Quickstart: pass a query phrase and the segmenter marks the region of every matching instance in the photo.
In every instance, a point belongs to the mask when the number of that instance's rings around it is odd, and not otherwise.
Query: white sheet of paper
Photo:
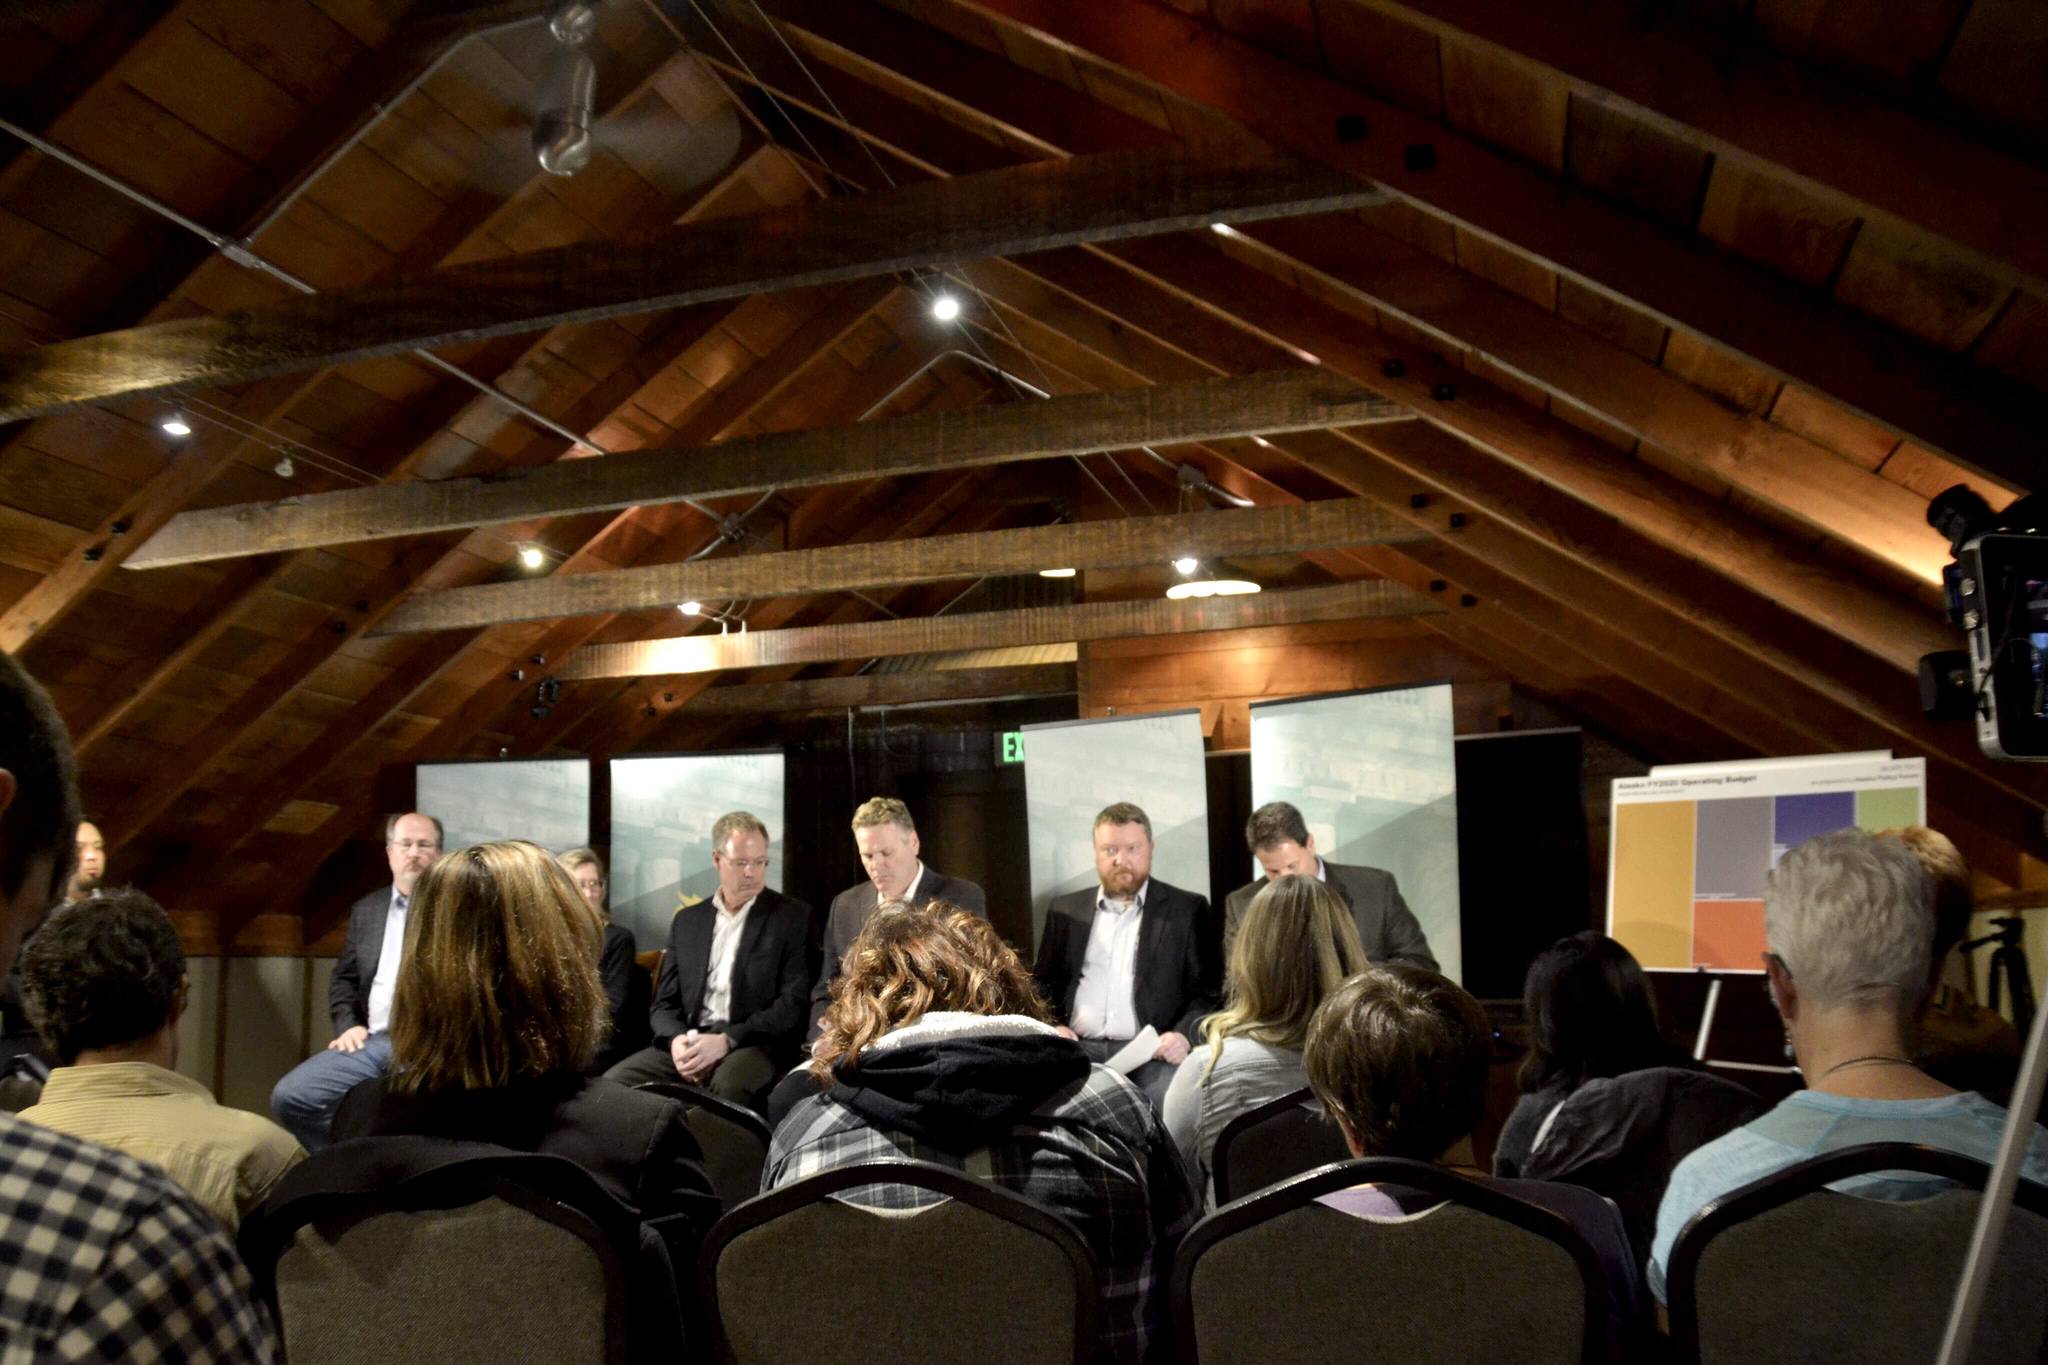
[[[1103,1064],[1125,1076],[1152,1059],[1159,1045],[1159,1035],[1153,1026],[1147,1025],[1130,1041]]]

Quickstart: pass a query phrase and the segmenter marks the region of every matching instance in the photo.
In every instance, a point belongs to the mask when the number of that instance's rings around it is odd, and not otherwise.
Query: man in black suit
[[[1334,890],[1353,910],[1362,947],[1375,965],[1404,962],[1433,971],[1438,968],[1421,925],[1403,899],[1394,875],[1377,868],[1326,863],[1319,855],[1299,809],[1286,802],[1271,802],[1255,810],[1247,825],[1247,842],[1266,876],[1230,893],[1225,905],[1224,952],[1226,961],[1245,913],[1255,895],[1273,879],[1287,875],[1313,875]]]
[[[1105,1061],[1149,1024],[1160,1036],[1152,1057],[1129,1075],[1158,1108],[1177,1066],[1187,1057],[1199,1020],[1219,1007],[1221,973],[1209,930],[1209,904],[1205,898],[1150,877],[1154,843],[1149,817],[1135,804],[1119,802],[1104,809],[1095,819],[1093,838],[1099,885],[1054,898],[1049,909],[1033,973],[1068,1037],[1077,1037],[1093,1061]]]
[[[414,812],[392,817],[386,823],[386,852],[393,879],[391,886],[371,892],[352,907],[344,947],[335,964],[330,985],[330,1011],[336,1035],[325,1050],[303,1061],[277,1083],[270,1100],[274,1118],[312,1152],[327,1146],[335,1110],[349,1090],[362,1081],[385,1075],[390,1065],[389,1019],[402,956],[409,899],[420,876],[442,852],[442,824],[432,816]]]
[[[655,1041],[611,1068],[606,1077],[629,1085],[678,1080],[707,1086],[714,1094],[763,1111],[766,1092],[795,1057],[803,1031],[810,910],[807,904],[766,887],[769,837],[762,820],[741,810],[721,816],[711,829],[719,886],[711,900],[680,909],[671,920],[668,948],[649,1017]]]
[[[823,965],[811,994],[810,1036],[815,1036],[845,953],[880,903],[898,901],[911,908],[942,901],[986,919],[986,902],[982,887],[963,879],[948,877],[919,861],[920,844],[909,809],[897,798],[874,797],[856,809],[851,828],[869,879],[838,894],[830,905],[825,933]]]

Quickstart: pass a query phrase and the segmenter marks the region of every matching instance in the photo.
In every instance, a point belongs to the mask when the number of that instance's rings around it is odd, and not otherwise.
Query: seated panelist
[[[1226,958],[1253,897],[1276,878],[1288,875],[1310,875],[1330,886],[1351,909],[1362,945],[1374,965],[1403,962],[1435,971],[1438,965],[1431,952],[1424,931],[1403,898],[1394,875],[1379,868],[1327,863],[1321,858],[1299,810],[1287,802],[1271,802],[1258,808],[1247,823],[1247,842],[1265,876],[1231,892],[1225,901],[1224,954]]]

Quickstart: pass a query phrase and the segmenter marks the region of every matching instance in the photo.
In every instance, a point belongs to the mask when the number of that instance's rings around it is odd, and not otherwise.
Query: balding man
[[[1290,803],[1277,801],[1259,807],[1247,821],[1246,842],[1265,875],[1231,893],[1226,899],[1223,948],[1226,962],[1239,926],[1254,896],[1274,879],[1289,875],[1313,876],[1327,885],[1351,908],[1362,945],[1373,964],[1406,963],[1433,971],[1438,968],[1421,925],[1404,900],[1395,877],[1385,870],[1359,865],[1331,864],[1323,859],[1300,811]]]
[[[401,963],[410,898],[418,879],[442,852],[442,824],[432,816],[414,812],[392,817],[386,824],[386,851],[393,884],[369,893],[352,907],[344,948],[337,959],[330,984],[330,1011],[336,1035],[325,1050],[302,1062],[277,1083],[271,1098],[272,1115],[311,1152],[329,1145],[328,1131],[342,1099],[357,1083],[383,1076],[390,1066],[389,1026],[392,1001]]]

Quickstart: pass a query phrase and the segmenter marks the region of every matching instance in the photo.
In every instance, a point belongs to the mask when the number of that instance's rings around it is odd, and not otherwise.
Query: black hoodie
[[[1078,1086],[1088,1077],[1091,1064],[1077,1042],[1055,1035],[1032,1032],[939,1039],[866,1052],[856,1065],[837,1068],[830,1097],[854,1111],[872,1128],[903,1134],[918,1142],[959,1157],[987,1146],[1062,1090]]]

